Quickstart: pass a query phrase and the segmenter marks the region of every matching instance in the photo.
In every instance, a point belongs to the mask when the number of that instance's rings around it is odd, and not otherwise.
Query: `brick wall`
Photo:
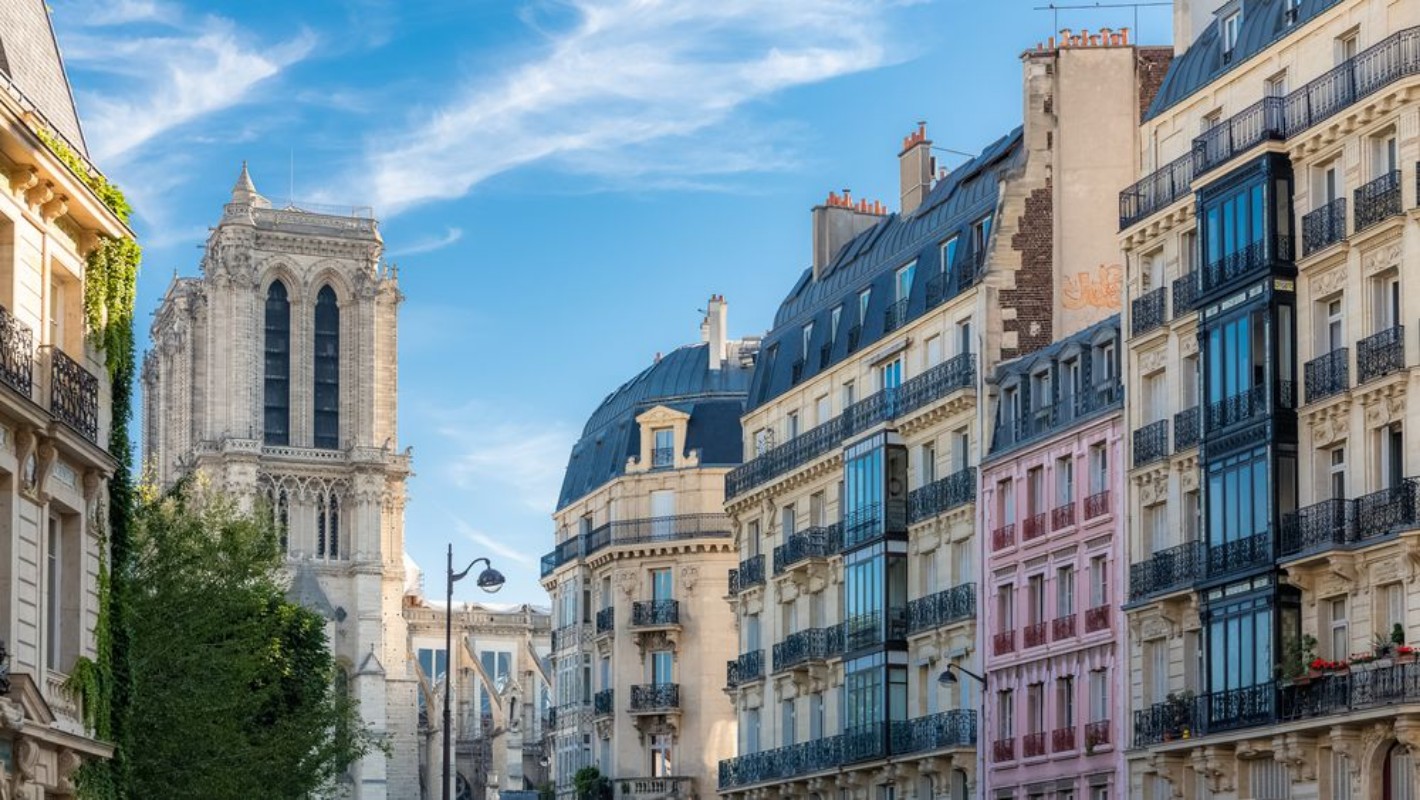
[[[1140,122],[1142,122],[1146,112],[1160,88],[1174,55],[1172,48],[1139,48],[1137,52],[1137,67]]]
[[[1015,277],[1015,288],[1001,290],[1002,307],[1015,309],[1015,318],[1004,320],[1003,329],[1007,332],[1016,331],[1017,347],[1002,349],[1002,359],[1008,359],[1031,353],[1053,342],[1053,301],[1054,281],[1053,258],[1053,203],[1052,182],[1048,180],[1043,188],[1036,189],[1026,198],[1024,210],[1017,224],[1017,230],[1011,240],[1011,248],[1021,256],[1021,266]]]

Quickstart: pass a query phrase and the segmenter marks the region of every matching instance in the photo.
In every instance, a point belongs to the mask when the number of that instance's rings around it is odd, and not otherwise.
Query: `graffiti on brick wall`
[[[1121,307],[1123,271],[1119,264],[1102,264],[1095,269],[1063,276],[1063,307],[1070,310],[1095,309],[1118,311]]]

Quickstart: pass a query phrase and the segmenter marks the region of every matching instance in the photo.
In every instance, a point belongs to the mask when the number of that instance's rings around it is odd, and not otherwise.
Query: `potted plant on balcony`
[[[1320,670],[1312,666],[1318,659],[1315,652],[1317,639],[1309,634],[1302,634],[1301,636],[1286,642],[1284,658],[1277,668],[1279,678],[1298,684],[1308,683],[1312,679],[1320,676]]]
[[[1334,661],[1317,658],[1310,663],[1309,668],[1314,675],[1345,672],[1348,668],[1348,664],[1343,661]]]
[[[1396,653],[1395,660],[1397,664],[1404,664],[1416,661],[1416,651],[1414,647],[1405,644],[1401,644],[1396,647]]]
[[[1176,738],[1188,739],[1191,735],[1191,716],[1195,695],[1191,690],[1185,690],[1178,692],[1172,692],[1167,695],[1164,703],[1165,713],[1163,735],[1164,741],[1170,741]]]
[[[1356,653],[1351,655],[1348,661],[1348,665],[1353,668],[1372,664],[1378,660],[1375,651],[1370,652]]]

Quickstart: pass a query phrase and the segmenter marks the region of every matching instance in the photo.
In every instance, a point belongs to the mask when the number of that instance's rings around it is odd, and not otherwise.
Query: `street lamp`
[[[457,573],[453,571],[452,543],[448,545],[446,580],[446,665],[443,705],[442,770],[442,800],[451,800],[451,788],[450,784],[452,756],[451,743],[451,728],[452,724],[451,701],[453,675],[452,666],[454,662],[452,644],[452,592],[454,584],[468,575],[474,566],[481,562],[485,567],[476,578],[476,586],[488,593],[497,592],[505,583],[505,577],[492,566],[488,558],[475,558],[464,570]]]
[[[948,662],[944,670],[938,677],[938,681],[939,685],[946,686],[957,684],[959,680],[953,672],[954,669],[972,678],[978,682],[984,687],[986,686],[986,678],[954,663]]]

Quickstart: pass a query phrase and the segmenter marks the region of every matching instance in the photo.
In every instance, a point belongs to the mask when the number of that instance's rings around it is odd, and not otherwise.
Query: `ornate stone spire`
[[[247,162],[243,160],[241,171],[232,192],[231,203],[263,207],[269,207],[269,202],[257,192],[248,170]]]

